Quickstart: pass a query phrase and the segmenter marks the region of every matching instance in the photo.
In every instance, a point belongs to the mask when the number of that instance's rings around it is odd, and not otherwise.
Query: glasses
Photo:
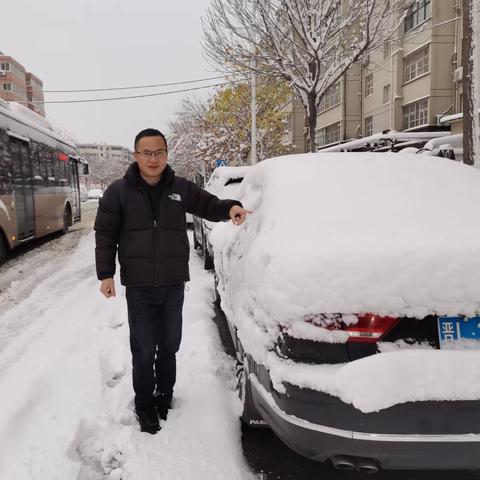
[[[161,150],[153,151],[148,151],[148,150],[141,152],[136,151],[134,152],[144,158],[162,157],[167,154],[167,150],[163,149],[159,149]]]

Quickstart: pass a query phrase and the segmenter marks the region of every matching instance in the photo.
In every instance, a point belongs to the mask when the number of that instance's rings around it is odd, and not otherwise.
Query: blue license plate
[[[480,316],[470,318],[462,317],[438,317],[438,329],[440,345],[440,348],[448,348],[457,345],[464,345],[470,348],[480,348]]]

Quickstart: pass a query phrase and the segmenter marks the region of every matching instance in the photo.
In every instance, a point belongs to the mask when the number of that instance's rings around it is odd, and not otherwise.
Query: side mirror
[[[89,173],[89,165],[87,164],[83,164],[83,175],[88,175]]]

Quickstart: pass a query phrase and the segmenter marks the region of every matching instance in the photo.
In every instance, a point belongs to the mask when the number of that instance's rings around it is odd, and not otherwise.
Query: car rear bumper
[[[347,429],[343,424],[341,429],[334,426],[334,419],[330,418],[330,425],[316,423],[286,412],[288,405],[279,406],[273,395],[262,385],[255,374],[251,373],[249,377],[251,382],[253,399],[255,406],[279,438],[291,448],[300,454],[314,460],[321,461],[339,455],[372,459],[383,469],[480,469],[480,433],[395,433]],[[479,412],[477,402],[472,402],[472,413],[479,417]],[[317,403],[316,410],[322,410],[322,403]],[[455,416],[455,408],[452,408],[451,416]],[[396,418],[397,423],[402,423],[402,418]],[[384,412],[386,420],[390,413]],[[398,411],[391,414],[398,417]]]

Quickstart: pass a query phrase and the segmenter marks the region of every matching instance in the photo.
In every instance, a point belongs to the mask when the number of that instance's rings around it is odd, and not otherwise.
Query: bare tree
[[[207,102],[197,99],[184,99],[176,113],[176,119],[169,124],[169,157],[172,165],[178,174],[187,178],[194,180],[197,174],[203,175],[204,166],[201,159],[197,155],[198,147],[204,136],[204,119],[208,106]]]
[[[120,159],[109,154],[103,157],[87,155],[86,156],[89,166],[88,184],[93,184],[100,185],[102,189],[106,188],[113,181],[123,177],[129,165],[128,159],[125,157]]]
[[[273,74],[286,79],[302,101],[307,113],[311,152],[316,150],[315,133],[318,107],[327,89],[338,81],[353,63],[384,41],[385,36],[381,29],[390,2],[383,0],[212,0],[204,21],[204,47],[207,57],[220,69],[244,73],[248,71],[269,77]]]
[[[463,24],[463,39],[462,46],[463,68],[463,129],[464,133],[463,140],[463,153],[464,163],[480,167],[480,124],[479,120],[480,110],[480,62],[478,58],[480,53],[480,48],[479,44],[480,38],[479,28],[480,5],[480,0],[462,0]]]

